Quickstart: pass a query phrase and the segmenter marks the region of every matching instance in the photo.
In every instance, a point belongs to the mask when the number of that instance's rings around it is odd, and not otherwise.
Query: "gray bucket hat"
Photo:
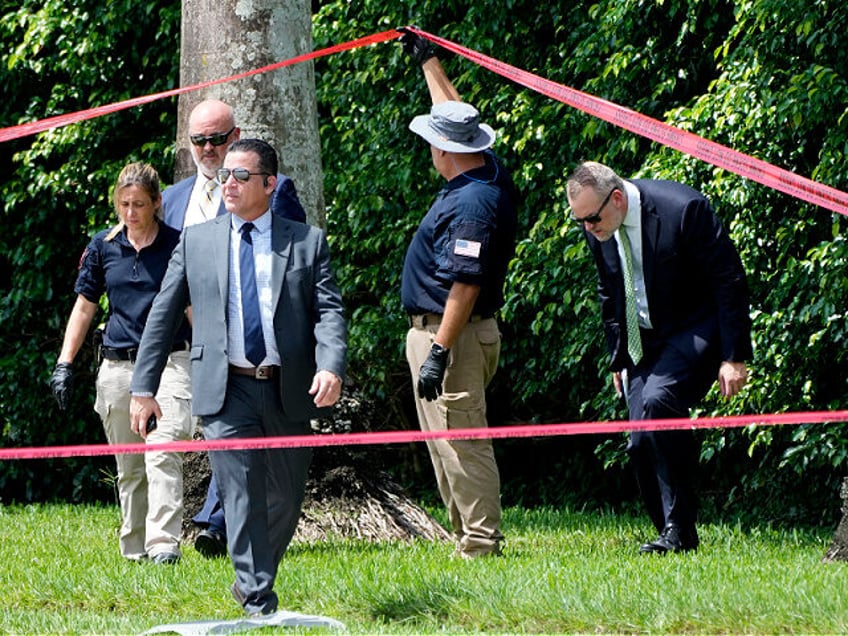
[[[478,110],[466,102],[446,101],[433,106],[429,115],[417,115],[409,125],[409,129],[423,138],[438,149],[456,153],[473,153],[487,149],[493,144],[495,137],[494,130],[489,126],[480,122]]]

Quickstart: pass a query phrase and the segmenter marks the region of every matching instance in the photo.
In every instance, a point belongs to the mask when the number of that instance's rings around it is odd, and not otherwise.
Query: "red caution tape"
[[[551,81],[416,28],[408,26],[409,30],[510,80],[622,128],[802,200],[848,216],[848,194],[773,165],[608,101]],[[0,129],[0,143],[77,122],[184,93],[274,70],[301,62],[397,38],[402,34],[393,29],[309,53],[233,76],[132,99],[103,106]]]
[[[613,103],[551,81],[421,30],[410,27],[410,30],[459,55],[463,56],[481,66],[526,87],[622,128],[797,198],[844,215],[848,215],[848,193],[832,188],[750,156]]]
[[[338,435],[316,435],[225,440],[175,442],[156,444],[84,445],[31,448],[0,449],[0,460],[31,459],[107,455],[153,451],[182,452],[248,449],[388,444],[418,442],[433,439],[491,439],[589,434],[606,434],[638,430],[664,430],[838,422],[848,421],[848,411],[733,416],[692,420],[687,418],[661,420],[509,426],[505,427],[438,431],[400,431]],[[844,215],[848,215],[848,194],[816,182],[618,105],[548,80],[416,28],[409,29],[433,42],[517,83],[620,127],[800,199]],[[0,142],[7,141],[169,97],[250,76],[343,51],[398,38],[401,34],[394,29],[316,51],[237,75],[25,124],[0,129]]]
[[[267,72],[309,60],[381,42],[399,37],[400,33],[393,29],[312,52],[239,74],[198,84],[144,96],[89,109],[48,118],[24,124],[0,129],[0,143],[101,116],[166,98]]]
[[[189,452],[227,450],[396,444],[441,439],[457,440],[518,438],[592,434],[608,434],[639,430],[683,430],[812,423],[848,422],[848,410],[804,413],[787,413],[764,415],[744,415],[697,419],[683,418],[655,420],[514,425],[494,428],[456,429],[441,431],[399,431],[329,435],[313,435],[173,442],[153,444],[77,445],[28,448],[0,449],[0,460],[36,459],[142,453],[148,451]]]

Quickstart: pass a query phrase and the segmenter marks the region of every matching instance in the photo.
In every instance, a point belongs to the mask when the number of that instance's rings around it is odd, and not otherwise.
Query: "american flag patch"
[[[472,241],[460,239],[455,242],[454,254],[474,258],[479,258],[481,249],[481,243],[477,241]]]

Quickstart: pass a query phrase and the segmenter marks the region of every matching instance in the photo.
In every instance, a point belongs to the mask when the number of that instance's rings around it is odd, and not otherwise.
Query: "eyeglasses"
[[[579,224],[585,224],[594,225],[598,223],[602,220],[601,213],[609,201],[612,194],[616,188],[612,188],[606,196],[596,212],[593,214],[580,218],[576,217],[572,215],[571,217],[573,221]]]
[[[224,184],[228,179],[231,174],[238,182],[248,182],[251,175],[258,175],[271,176],[270,173],[260,172],[251,172],[246,168],[235,168],[233,169],[221,168],[216,171],[217,180],[220,184]]]
[[[192,144],[199,147],[204,147],[206,143],[210,143],[214,146],[220,146],[226,143],[229,137],[235,129],[235,126],[225,133],[217,133],[209,136],[199,135],[190,135],[189,138]]]

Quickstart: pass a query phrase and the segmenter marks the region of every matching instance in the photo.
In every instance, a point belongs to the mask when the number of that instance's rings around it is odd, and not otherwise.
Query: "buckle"
[[[409,314],[408,316],[410,327],[417,328],[425,328],[429,325],[436,325],[440,323],[442,319],[442,314],[426,313],[424,314]]]
[[[255,368],[255,373],[254,377],[257,379],[265,380],[273,377],[273,368],[270,366],[261,366]]]
[[[100,352],[103,358],[114,361],[128,361],[135,364],[138,348],[121,349],[108,347],[101,347]]]

